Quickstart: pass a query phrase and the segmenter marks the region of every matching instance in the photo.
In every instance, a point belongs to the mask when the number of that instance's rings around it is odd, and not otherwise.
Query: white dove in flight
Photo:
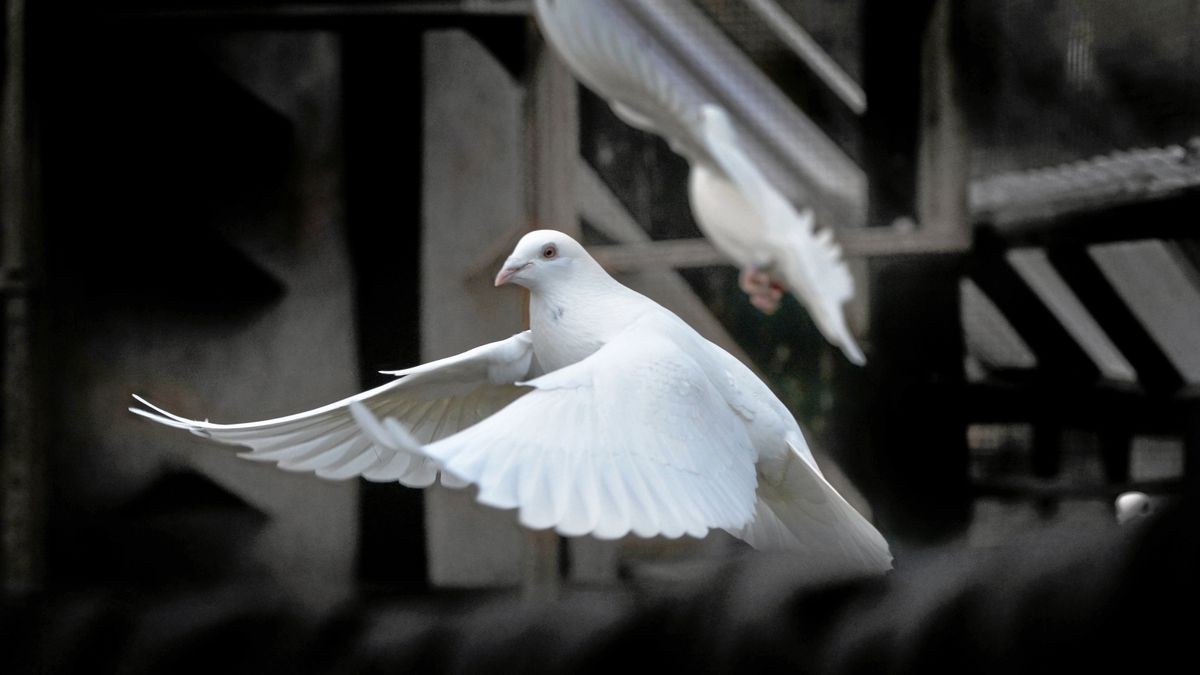
[[[846,324],[842,306],[854,296],[854,282],[829,228],[816,232],[812,210],[799,211],[765,176],[739,142],[727,112],[715,103],[696,99],[692,93],[672,80],[671,57],[610,0],[535,0],[535,13],[545,38],[580,81],[608,102],[617,116],[636,128],[663,136],[690,163],[689,198],[694,217],[703,234],[741,269],[740,283],[753,305],[768,314],[777,310],[784,287],[804,304],[821,333],[854,364],[863,365],[866,359]]]
[[[723,528],[759,549],[797,551],[813,569],[837,573],[875,573],[891,568],[886,539],[830,486],[817,466],[798,425],[787,409],[747,367],[661,306],[615,281],[572,237],[546,229],[524,235],[496,278],[496,286],[514,282],[529,289],[530,330],[454,356],[397,372],[398,380],[314,410],[277,419],[241,424],[218,424],[185,419],[138,399],[151,409],[129,408],[138,415],[221,442],[251,448],[241,456],[332,479],[362,478],[420,487],[430,485],[439,473],[447,486],[476,485],[478,502],[501,509],[517,509],[520,523],[534,529],[552,528],[566,536],[704,537],[710,529]]]

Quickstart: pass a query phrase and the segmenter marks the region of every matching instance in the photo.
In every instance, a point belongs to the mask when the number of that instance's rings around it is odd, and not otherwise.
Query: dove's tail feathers
[[[843,499],[831,485],[802,458],[793,446],[793,455],[779,476],[760,476],[755,520],[743,529],[731,532],[760,550],[802,552],[813,567],[814,576],[835,577],[884,573],[892,567],[892,559],[887,542],[877,529]]]
[[[706,148],[719,167],[736,186],[761,220],[766,234],[764,247],[772,251],[777,273],[806,308],[827,340],[841,349],[850,361],[858,365],[865,365],[865,358],[846,324],[842,306],[855,295],[853,279],[842,257],[842,252],[828,228],[816,232],[811,208],[799,213],[788,199],[774,187],[740,145],[731,122],[723,109],[713,104],[702,108],[702,134]]]
[[[846,322],[843,307],[854,295],[854,281],[841,256],[840,248],[828,238],[824,239],[798,228],[786,237],[778,248],[782,251],[776,266],[778,274],[808,310],[819,330],[828,341],[839,348],[854,365],[865,365],[866,360]]]

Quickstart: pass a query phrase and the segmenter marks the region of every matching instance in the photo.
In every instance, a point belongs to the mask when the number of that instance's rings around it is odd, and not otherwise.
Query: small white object
[[[824,479],[793,416],[754,372],[657,303],[617,283],[573,238],[544,229],[524,236],[497,276],[495,284],[515,283],[530,289],[530,330],[452,357],[398,372],[397,381],[309,412],[261,422],[224,425],[188,420],[154,407],[130,410],[154,421],[253,450],[242,456],[333,479],[354,477],[426,487],[441,473],[443,484],[476,484],[480,503],[518,511],[519,522],[533,529],[553,528],[562,535],[702,537],[711,529],[723,528],[760,549],[796,551],[815,572],[831,574],[879,573],[892,566],[887,541]]]
[[[1133,491],[1123,493],[1116,498],[1115,503],[1116,516],[1118,523],[1123,524],[1148,516],[1153,513],[1154,508],[1151,499],[1143,492]]]

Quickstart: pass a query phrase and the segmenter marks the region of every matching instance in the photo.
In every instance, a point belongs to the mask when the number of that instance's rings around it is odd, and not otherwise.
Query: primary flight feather
[[[891,567],[887,542],[824,479],[794,418],[763,382],[744,365],[655,302],[619,284],[575,240],[560,232],[542,230],[524,236],[497,276],[496,285],[516,283],[530,290],[530,331],[395,374],[398,380],[309,412],[246,424],[217,424],[185,419],[144,402],[150,409],[130,408],[138,415],[218,441],[250,448],[241,456],[337,480],[356,476],[419,487],[431,484],[440,472],[445,485],[477,485],[479,502],[502,509],[516,509],[521,523],[534,529],[553,528],[563,535],[701,537],[713,528],[725,529],[759,549],[799,551],[813,569],[837,573],[881,572]]]
[[[614,112],[633,127],[663,136],[690,163],[689,199],[697,225],[714,246],[741,267],[740,284],[752,303],[767,314],[777,310],[784,287],[791,291],[808,310],[820,332],[854,364],[865,364],[865,358],[845,320],[842,307],[854,294],[853,280],[829,229],[816,231],[812,210],[797,210],[766,177],[743,148],[726,111],[712,101],[702,100],[672,77],[682,70],[675,58],[659,44],[614,0],[535,0],[535,15],[546,39],[578,79],[608,102]]]

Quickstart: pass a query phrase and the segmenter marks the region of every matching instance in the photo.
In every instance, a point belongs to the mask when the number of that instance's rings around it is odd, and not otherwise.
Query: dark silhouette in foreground
[[[700,585],[685,588],[570,592],[560,602],[537,606],[512,595],[430,600],[355,601],[332,611],[302,611],[297,600],[239,586],[190,593],[76,592],[7,604],[3,614],[3,672],[443,672],[610,672],[637,667],[676,672],[793,671],[819,673],[933,672],[1080,672],[1163,666],[1186,670],[1193,651],[1196,586],[1198,528],[1194,505],[1183,503],[1135,526],[1080,535],[1049,530],[1007,549],[937,551],[905,557],[886,578],[808,587],[791,557],[755,555],[736,561]]]

